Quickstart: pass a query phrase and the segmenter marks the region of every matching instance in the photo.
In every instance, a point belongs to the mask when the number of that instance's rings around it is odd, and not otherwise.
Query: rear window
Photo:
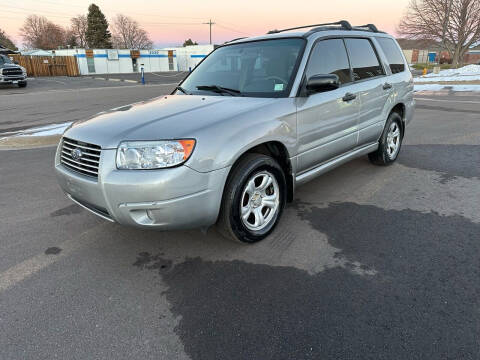
[[[387,38],[377,38],[376,40],[378,41],[381,47],[387,58],[391,70],[393,74],[405,71],[404,59],[398,47],[393,39]]]
[[[371,78],[378,76],[385,75],[384,71],[379,61],[375,51],[370,41],[366,39],[348,38],[345,41],[347,48],[349,52],[351,65],[353,69],[353,75],[355,81]]]

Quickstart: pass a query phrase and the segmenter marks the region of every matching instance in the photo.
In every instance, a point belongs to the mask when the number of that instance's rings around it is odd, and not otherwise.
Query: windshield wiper
[[[198,90],[202,90],[211,91],[218,93],[226,93],[231,95],[232,96],[239,96],[242,94],[239,90],[223,87],[216,85],[201,85],[196,87]]]
[[[185,89],[180,86],[178,86],[174,89],[177,90],[178,90],[182,92],[187,95],[190,95]]]

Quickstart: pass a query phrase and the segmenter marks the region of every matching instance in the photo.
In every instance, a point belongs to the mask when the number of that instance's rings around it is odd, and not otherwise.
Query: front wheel
[[[402,121],[400,114],[393,112],[395,113],[390,114],[379,142],[378,150],[369,154],[368,155],[370,160],[373,164],[385,166],[391,164],[395,161],[399,154],[403,138],[401,123]]]
[[[260,154],[246,154],[235,167],[230,175],[225,188],[222,202],[221,211],[217,225],[219,231],[224,237],[244,243],[255,243],[267,237],[273,230],[280,218],[286,200],[286,183],[283,171],[276,161],[268,156]]]
[[[24,88],[27,87],[27,83],[26,81],[24,82],[19,82],[18,85],[20,88]]]

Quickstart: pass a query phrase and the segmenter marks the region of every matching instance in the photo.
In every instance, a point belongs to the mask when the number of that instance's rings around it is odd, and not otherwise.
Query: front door
[[[360,105],[356,86],[352,81],[352,76],[348,57],[343,39],[326,39],[318,42],[312,51],[306,69],[305,80],[314,75],[325,74],[337,74],[341,84],[339,88],[334,90],[297,98],[297,130],[299,143],[297,168],[299,174],[351,150],[356,147],[358,134],[357,127],[357,121]]]

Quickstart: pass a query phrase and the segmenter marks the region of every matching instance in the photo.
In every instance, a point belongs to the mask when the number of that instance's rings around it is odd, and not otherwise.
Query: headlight
[[[155,169],[172,167],[184,163],[190,156],[193,151],[195,144],[195,140],[189,139],[183,140],[147,141],[132,141],[120,143],[117,151],[116,164],[118,169]]]

